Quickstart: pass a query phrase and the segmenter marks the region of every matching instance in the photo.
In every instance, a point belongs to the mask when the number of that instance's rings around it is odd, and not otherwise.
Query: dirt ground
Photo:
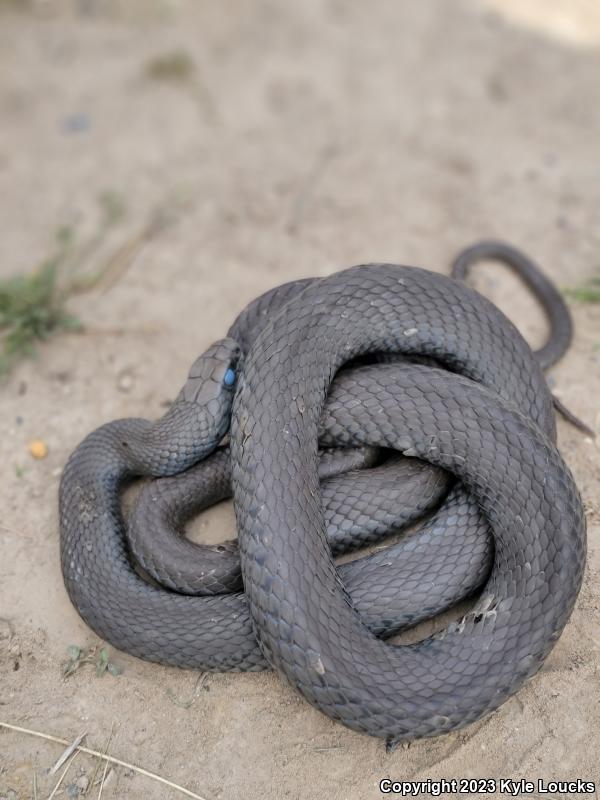
[[[541,673],[495,714],[461,732],[385,754],[382,744],[331,723],[272,674],[211,675],[199,687],[196,674],[149,664],[110,650],[124,674],[97,678],[89,666],[64,679],[60,671],[68,645],[91,646],[98,641],[73,610],[62,583],[58,560],[57,491],[61,468],[73,448],[93,427],[118,416],[159,416],[177,391],[196,355],[224,332],[234,316],[252,297],[280,282],[305,275],[323,275],[355,263],[388,259],[444,271],[457,249],[481,237],[498,236],[526,249],[562,287],[581,285],[600,270],[600,21],[595,3],[518,3],[507,0],[350,3],[341,0],[196,2],[39,2],[0,2],[0,273],[27,273],[52,253],[57,229],[68,224],[82,241],[93,241],[100,225],[97,197],[108,192],[127,208],[82,268],[110,260],[114,279],[69,303],[87,330],[55,337],[15,370],[1,390],[0,655],[0,720],[71,740],[86,730],[88,746],[103,750],[112,727],[110,754],[169,778],[208,799],[302,798],[352,800],[379,797],[379,779],[491,777],[600,780],[600,587],[599,445],[559,420],[559,445],[580,486],[589,514],[589,559],[586,580],[573,617]],[[600,305],[571,303],[577,332],[570,353],[551,373],[552,388],[573,411],[600,431]],[[0,798],[47,798],[58,777],[46,772],[63,750],[59,745],[0,729]],[[540,312],[509,275],[491,266],[482,271],[476,285],[501,305],[534,345],[543,339]],[[123,767],[109,768],[102,798],[152,799],[182,796]],[[72,797],[93,778],[95,760],[79,754],[55,797]],[[233,529],[232,511],[224,505],[195,523],[196,534],[226,539]],[[47,459],[32,460],[27,443],[40,437],[50,447]],[[142,233],[158,213],[168,222],[140,245]]]

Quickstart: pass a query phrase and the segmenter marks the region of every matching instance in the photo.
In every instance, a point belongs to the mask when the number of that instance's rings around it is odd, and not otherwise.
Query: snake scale
[[[160,421],[116,420],[94,431],[75,450],[63,472],[60,491],[61,560],[66,589],[85,622],[113,645],[152,661],[207,670],[256,670],[272,666],[318,708],[353,729],[396,743],[460,728],[500,705],[537,671],[566,624],[580,589],[585,559],[585,526],[581,500],[569,471],[556,449],[552,399],[542,372],[568,346],[571,325],[565,325],[536,358],[516,329],[495,306],[459,281],[413,267],[373,264],[279,287],[253,302],[222,339],[196,361],[176,401]],[[239,544],[212,549],[213,558],[188,597],[174,579],[168,589],[150,584],[133,566],[119,492],[136,475],[166,476],[142,492],[130,529],[134,552],[145,522],[164,514],[179,525],[195,510],[233,492]],[[481,594],[471,611],[441,632],[412,645],[390,645],[384,638],[442,610],[478,589]],[[420,529],[385,548],[336,568],[331,554],[377,540],[435,506],[443,502]],[[480,255],[496,255],[514,262],[518,252],[487,243],[462,255],[455,267],[464,271]],[[360,448],[347,475],[327,469],[328,448]],[[378,462],[363,474],[351,468],[374,451]],[[402,496],[398,483],[414,484],[423,497]],[[141,562],[146,569],[160,550],[150,549]],[[230,426],[229,451],[218,447]],[[366,489],[367,474],[376,483],[371,496]]]

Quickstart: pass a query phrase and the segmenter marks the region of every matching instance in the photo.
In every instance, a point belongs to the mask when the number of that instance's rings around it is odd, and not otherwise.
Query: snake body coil
[[[157,423],[124,419],[99,428],[76,449],[62,475],[60,499],[62,569],[69,594],[84,619],[106,640],[143,658],[205,669],[260,669],[271,664],[314,705],[351,728],[395,742],[454,730],[498,706],[536,672],[567,622],[580,587],[585,555],[585,531],[581,502],[571,476],[555,448],[552,400],[538,363],[519,333],[494,306],[458,282],[416,268],[370,265],[280,289],[277,312],[265,315],[261,325],[245,326],[244,318],[231,330],[238,344],[226,339],[198,361],[173,408]],[[226,429],[232,398],[231,473],[244,592],[191,597],[153,587],[137,575],[129,558],[118,490],[131,474],[168,475],[184,470],[214,450]],[[318,472],[318,444],[325,446],[377,446],[428,462],[460,479],[427,527],[391,548],[335,570],[327,537]],[[416,553],[403,579],[426,607],[433,583],[427,580],[438,540],[445,556],[437,562],[441,598],[428,611],[434,613],[486,581],[475,609],[442,633],[410,646],[392,646],[377,638],[423,618],[396,581],[403,554]],[[346,363],[382,353],[433,359],[438,367],[404,362],[340,368]],[[276,296],[270,293],[252,306],[253,323]],[[235,394],[229,385],[230,370],[239,372]],[[453,541],[460,556],[449,561]],[[246,354],[242,369],[239,348]]]

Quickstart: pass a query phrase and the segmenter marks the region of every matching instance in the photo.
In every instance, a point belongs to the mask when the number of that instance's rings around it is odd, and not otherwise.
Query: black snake
[[[351,728],[385,738],[389,744],[459,728],[499,705],[537,671],[568,619],[580,587],[585,556],[585,529],[581,501],[569,472],[555,448],[552,402],[541,368],[521,336],[496,307],[459,282],[420,269],[380,264],[354,268],[323,279],[289,284],[254,301],[223,339],[197,360],[177,400],[161,421],[119,420],[97,429],[77,448],[65,468],[60,489],[61,555],[66,588],[81,615],[99,635],[135,655],[161,662],[210,670],[262,669],[271,664],[312,703]],[[157,588],[139,576],[130,560],[118,492],[131,475],[175,475],[214,452],[228,427],[231,413],[232,484],[245,593],[213,594],[224,589],[208,570],[197,597]],[[421,530],[385,549],[335,570],[326,533],[335,542],[335,526],[325,522],[322,499],[346,508],[346,518],[361,513],[361,491],[350,486],[356,475],[332,476],[320,486],[318,444],[324,447],[376,447],[426,461],[439,469],[431,474],[412,461],[415,476],[435,484],[438,498],[450,473],[459,478],[434,516]],[[475,609],[441,633],[414,645],[391,646],[380,639],[441,610],[485,583]],[[540,358],[544,366],[569,344],[570,328],[554,352]],[[404,360],[369,364],[371,356],[404,355]],[[375,541],[384,528],[377,519],[365,541]],[[378,471],[401,468],[385,455]],[[222,471],[228,457],[218,450],[212,457]],[[235,551],[225,548],[229,566],[237,564]],[[172,478],[175,493],[189,474]]]

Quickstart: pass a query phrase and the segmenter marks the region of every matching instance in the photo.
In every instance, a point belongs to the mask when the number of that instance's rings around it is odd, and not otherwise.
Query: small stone
[[[48,447],[43,440],[33,440],[28,444],[29,453],[34,459],[39,460],[46,458],[48,454]]]
[[[120,371],[117,377],[117,389],[124,393],[128,393],[133,388],[134,382],[134,378],[132,372],[129,368]]]

